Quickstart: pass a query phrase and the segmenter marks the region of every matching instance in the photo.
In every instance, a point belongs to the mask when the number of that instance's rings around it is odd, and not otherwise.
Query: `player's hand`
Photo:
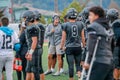
[[[119,73],[119,69],[115,68],[113,74],[114,78],[117,80],[118,80]]]
[[[64,48],[61,50],[65,51],[66,49],[66,47],[62,47]]]
[[[60,46],[60,50],[63,50],[63,47]]]
[[[56,31],[54,30],[53,28],[51,31],[52,33]]]
[[[81,61],[80,65],[81,63],[81,66],[84,66],[84,61]]]
[[[89,69],[90,65],[89,64],[85,64],[82,66],[86,69]]]
[[[66,47],[60,47],[60,51],[61,50],[65,51],[66,49]]]
[[[32,54],[27,53],[25,57],[27,60],[32,60]]]

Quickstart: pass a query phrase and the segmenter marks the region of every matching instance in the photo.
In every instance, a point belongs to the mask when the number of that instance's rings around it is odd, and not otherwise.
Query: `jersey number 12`
[[[12,49],[11,40],[12,42],[12,37],[7,35],[3,35],[3,40],[2,49]]]

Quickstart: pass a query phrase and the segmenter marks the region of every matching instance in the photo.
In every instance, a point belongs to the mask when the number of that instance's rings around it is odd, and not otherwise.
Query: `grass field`
[[[68,80],[68,76],[70,75],[66,74],[62,74],[59,76],[52,76],[51,74],[46,76],[45,75],[45,80]],[[43,59],[43,61],[42,62],[44,71],[48,70],[47,69],[47,62],[48,48],[47,43],[45,43],[44,46]],[[64,70],[67,71],[68,69],[67,63],[66,62],[66,58],[64,58]],[[14,80],[17,80],[16,72],[14,70],[13,78],[14,76]],[[76,74],[75,76],[74,74],[75,80],[77,80]],[[57,65],[56,63],[56,67],[57,69]]]

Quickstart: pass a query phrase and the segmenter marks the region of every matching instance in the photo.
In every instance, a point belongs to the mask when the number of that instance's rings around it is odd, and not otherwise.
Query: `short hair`
[[[91,7],[89,10],[89,12],[93,12],[94,14],[99,16],[100,17],[105,17],[105,13],[103,9],[104,8],[102,8],[99,6],[93,6],[95,7]]]
[[[2,17],[1,20],[2,26],[8,26],[9,24],[9,19],[6,17]]]

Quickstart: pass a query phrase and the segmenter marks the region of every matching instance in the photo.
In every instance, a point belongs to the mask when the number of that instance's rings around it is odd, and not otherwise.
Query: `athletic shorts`
[[[2,72],[6,71],[5,70],[5,67],[4,66]]]
[[[56,54],[54,53],[59,54],[63,54],[65,53],[61,50],[60,49],[60,44],[55,46],[51,45],[49,47],[48,53],[51,54]]]
[[[31,72],[36,73],[42,74],[43,73],[42,62],[42,49],[36,49],[34,53],[33,52],[32,60],[31,61],[27,61],[26,72],[31,73]]]

